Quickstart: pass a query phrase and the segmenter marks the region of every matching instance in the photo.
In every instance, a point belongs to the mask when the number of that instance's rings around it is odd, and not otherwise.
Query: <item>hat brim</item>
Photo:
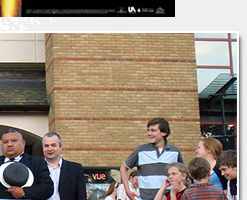
[[[11,185],[10,185],[4,180],[3,173],[6,167],[11,164],[15,162],[9,162],[2,164],[0,167],[0,181],[4,187],[5,186],[6,188],[10,188]],[[27,168],[29,173],[27,182],[22,186],[21,187],[21,188],[28,187],[32,186],[34,179],[34,177],[32,171],[27,167],[25,168]]]

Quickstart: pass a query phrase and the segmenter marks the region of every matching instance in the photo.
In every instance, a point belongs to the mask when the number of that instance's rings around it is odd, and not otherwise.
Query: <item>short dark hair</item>
[[[6,129],[2,135],[3,138],[3,134],[4,135],[8,133],[16,133],[20,134],[23,139],[23,136],[21,132],[13,128],[9,128],[7,129]]]
[[[217,165],[218,167],[222,166],[233,167],[237,167],[237,152],[234,150],[229,150],[225,152],[220,155],[217,159]]]
[[[42,146],[43,144],[44,137],[50,137],[57,136],[58,138],[59,145],[61,148],[62,144],[62,140],[59,134],[55,132],[50,132],[46,133],[43,137],[42,142]]]
[[[135,178],[133,177],[138,176],[138,174],[137,170],[135,170],[131,172],[129,176],[130,179],[130,177]]]
[[[167,121],[163,118],[154,118],[148,122],[147,127],[148,127],[158,124],[159,126],[160,131],[166,133],[167,133],[164,137],[165,141],[166,139],[170,134],[170,129],[168,121]]]
[[[199,180],[199,181],[204,178],[206,178],[208,174],[210,171],[210,163],[204,158],[200,157],[196,157],[194,158],[189,162],[188,166],[189,172],[191,175],[195,180]]]

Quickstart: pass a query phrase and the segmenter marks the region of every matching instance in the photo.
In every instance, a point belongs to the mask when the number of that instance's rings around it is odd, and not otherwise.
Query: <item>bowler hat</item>
[[[32,184],[34,179],[31,170],[23,164],[19,162],[9,162],[2,164],[0,167],[0,181],[4,186],[8,188],[11,186],[18,186],[23,188],[24,187],[30,187]]]

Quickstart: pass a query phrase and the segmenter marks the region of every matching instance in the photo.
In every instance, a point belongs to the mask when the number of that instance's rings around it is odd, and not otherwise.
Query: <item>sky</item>
[[[229,55],[228,42],[222,41],[195,41],[195,43],[196,65],[201,66],[230,66]],[[198,92],[200,93],[206,87],[221,73],[226,73],[230,74],[230,69],[211,69],[199,68],[198,70],[197,68]],[[227,39],[227,33],[206,33],[208,34],[200,33],[195,33],[195,37],[206,38],[213,37],[222,39],[223,37]],[[236,63],[238,56],[238,42],[232,42],[233,62],[233,70],[236,75],[237,72],[237,61]],[[237,40],[237,35],[236,38]]]

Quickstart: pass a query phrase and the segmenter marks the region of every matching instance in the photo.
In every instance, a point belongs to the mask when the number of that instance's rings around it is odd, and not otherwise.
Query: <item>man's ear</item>
[[[167,135],[167,133],[166,132],[162,132],[162,135],[163,137]]]

